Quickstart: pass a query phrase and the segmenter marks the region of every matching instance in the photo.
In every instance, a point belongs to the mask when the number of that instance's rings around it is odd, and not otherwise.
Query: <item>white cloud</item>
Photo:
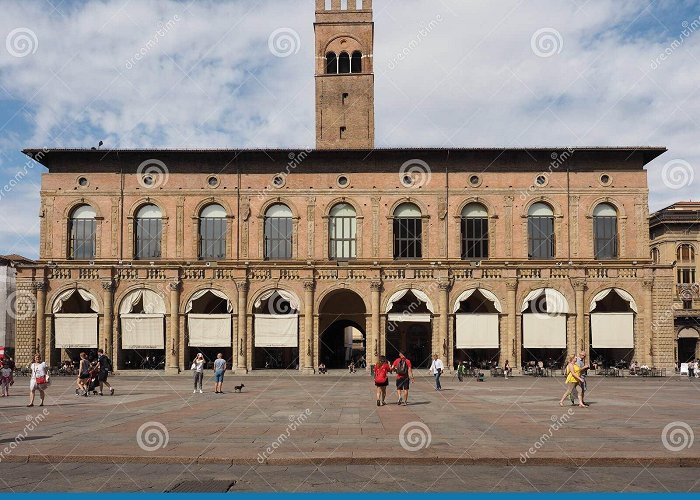
[[[682,198],[696,197],[700,180],[700,154],[697,148],[700,75],[697,71],[700,31],[693,33],[655,70],[650,63],[672,43],[643,5],[633,1],[562,2],[542,1],[385,0],[375,2],[375,51],[377,143],[383,146],[427,145],[462,146],[513,145],[667,145],[671,151],[649,166],[652,210]],[[308,145],[314,142],[313,1],[286,0],[176,2],[172,1],[128,2],[110,0],[50,8],[46,2],[4,2],[0,30],[3,37],[17,27],[27,27],[37,34],[37,52],[18,59],[0,47],[0,93],[26,102],[32,130],[20,137],[13,126],[19,118],[12,119],[2,132],[12,134],[12,146],[91,146],[104,139],[106,147],[226,147]],[[688,161],[696,171],[694,184],[678,191],[665,188],[660,177],[661,167],[674,157]],[[279,27],[290,27],[299,34],[299,52],[282,59],[269,51],[268,36]],[[537,57],[531,49],[531,36],[540,28],[553,28],[561,34],[561,52],[548,58]],[[646,17],[653,27],[642,37],[628,26]],[[679,16],[667,29],[674,36],[681,35],[681,22],[693,19]],[[410,44],[426,26],[433,26],[418,44]],[[397,64],[393,59],[408,46],[409,54]],[[15,198],[19,204],[36,203],[36,198]],[[145,48],[143,59],[133,62],[134,55]]]

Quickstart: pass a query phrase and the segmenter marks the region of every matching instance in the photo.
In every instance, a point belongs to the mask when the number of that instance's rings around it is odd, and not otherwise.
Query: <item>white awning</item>
[[[189,341],[188,345],[198,347],[232,347],[231,324],[231,314],[193,314],[191,313],[187,315],[188,323]]]
[[[456,338],[455,347],[459,349],[476,349],[499,348],[499,318],[498,314],[456,314]]]
[[[629,303],[631,308],[634,312],[638,312],[636,303],[633,298],[629,293],[624,290],[617,288],[608,288],[598,293],[593,299],[589,311],[593,311],[598,303],[596,302],[603,300],[610,293],[614,291],[623,299]]]
[[[495,308],[499,313],[502,312],[502,308],[500,302],[494,293],[488,290],[481,288],[473,288],[463,291],[458,297],[454,304],[453,309],[453,313],[457,312],[462,302],[468,299],[472,294],[478,290],[485,298],[489,300],[493,303]]]
[[[431,315],[426,313],[425,314],[389,313],[388,316],[388,321],[395,322],[425,322],[429,323],[431,320]]]
[[[60,313],[63,303],[71,297],[75,292],[79,293],[82,299],[90,303],[90,307],[94,312],[99,313],[99,308],[97,298],[92,293],[80,288],[73,288],[60,293],[54,300],[52,310],[53,313]]]
[[[54,317],[55,348],[98,348],[98,314],[68,314],[56,313]]]
[[[561,292],[551,288],[540,288],[530,292],[522,302],[521,313],[528,309],[530,301],[537,300],[540,304],[543,300],[546,303],[547,313],[551,315],[561,314],[565,314],[569,313],[568,302]],[[542,307],[537,306],[536,309],[540,312],[544,312]]]
[[[696,339],[700,338],[700,333],[694,328],[687,327],[680,330],[678,334],[678,338],[694,338]]]
[[[593,348],[634,348],[634,314],[630,312],[628,313],[591,313],[591,344]]]
[[[218,290],[211,288],[200,290],[195,293],[186,304],[185,313],[189,313],[192,309],[194,302],[204,296],[208,292],[221,299],[226,302],[226,309],[229,313],[233,312],[233,308],[231,302],[226,295],[226,294]]]
[[[289,302],[292,309],[298,312],[300,307],[300,302],[297,296],[291,292],[285,290],[279,289],[273,289],[263,293],[255,302],[254,305],[257,309],[261,306],[263,302],[271,297],[276,293],[285,300]]]
[[[410,291],[420,301],[426,304],[427,309],[432,313],[435,313],[433,305],[429,298],[425,293],[420,290],[414,289],[405,289],[394,293],[390,298],[387,304],[386,313],[392,310],[393,305],[406,295]]]
[[[254,343],[255,347],[298,347],[298,314],[284,315],[276,315],[254,314]]]
[[[137,289],[127,293],[121,303],[119,310],[120,314],[128,314],[132,312],[134,307],[139,301],[143,299],[143,303],[144,311],[148,314],[166,314],[165,303],[163,297],[152,289],[143,289]]]
[[[523,347],[528,348],[566,348],[566,316],[562,315],[551,316],[546,314],[523,314]]]
[[[120,314],[121,325],[122,349],[164,349],[164,316],[161,314]]]

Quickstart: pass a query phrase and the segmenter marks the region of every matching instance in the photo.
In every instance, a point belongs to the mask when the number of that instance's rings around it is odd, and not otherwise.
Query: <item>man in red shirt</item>
[[[397,392],[399,396],[397,405],[408,405],[408,395],[410,383],[410,380],[414,380],[411,363],[409,359],[401,352],[399,352],[399,357],[392,363],[392,371],[396,372],[396,382]]]

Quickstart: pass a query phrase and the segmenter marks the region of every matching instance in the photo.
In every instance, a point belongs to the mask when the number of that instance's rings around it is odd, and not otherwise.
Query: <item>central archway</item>
[[[346,368],[352,360],[358,368],[363,367],[366,363],[366,307],[362,297],[352,290],[341,289],[330,293],[323,298],[319,308],[319,356],[318,363],[324,363],[327,368]]]

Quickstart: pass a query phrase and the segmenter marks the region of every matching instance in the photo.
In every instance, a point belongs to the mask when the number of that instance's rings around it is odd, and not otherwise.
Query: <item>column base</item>
[[[234,375],[243,375],[248,374],[248,369],[246,368],[237,367],[237,368],[232,369]]]
[[[178,367],[167,367],[166,369],[165,367],[164,374],[167,375],[177,375],[181,372],[180,371]]]
[[[306,367],[300,369],[300,373],[306,375],[312,375],[316,373],[316,370],[312,367]]]

